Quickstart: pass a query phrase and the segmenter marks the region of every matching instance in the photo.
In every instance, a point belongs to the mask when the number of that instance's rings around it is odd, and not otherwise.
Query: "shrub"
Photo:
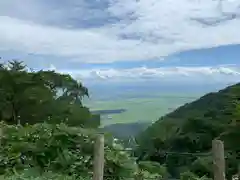
[[[2,124],[3,135],[1,141],[2,147],[0,150],[0,172],[3,174],[15,172],[23,172],[25,169],[38,168],[39,172],[52,172],[55,174],[61,174],[65,176],[71,175],[71,177],[92,177],[93,161],[93,147],[97,131],[92,129],[85,129],[73,127],[69,127],[64,124],[49,124],[43,123],[39,124],[22,126],[8,125]],[[110,179],[125,179],[129,178],[131,179],[142,176],[143,180],[146,176],[151,176],[164,177],[158,173],[153,173],[144,168],[139,168],[135,160],[135,158],[130,155],[130,152],[126,151],[120,143],[112,138],[111,136],[105,135],[105,162],[104,175]]]

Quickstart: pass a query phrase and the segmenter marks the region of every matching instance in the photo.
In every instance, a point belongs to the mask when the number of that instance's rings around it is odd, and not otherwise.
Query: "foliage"
[[[40,124],[21,126],[2,124],[3,134],[1,141],[3,147],[0,152],[0,170],[2,174],[14,172],[20,172],[33,167],[38,168],[40,172],[52,172],[56,174],[60,171],[63,176],[71,175],[73,177],[92,177],[93,161],[93,145],[96,134],[96,130],[92,129],[84,129],[77,127],[69,127],[64,124],[50,124],[42,123]],[[105,176],[109,179],[121,179],[142,177],[143,179],[150,176],[159,177],[163,177],[164,171],[159,171],[159,168],[154,173],[154,168],[150,171],[142,166],[138,167],[134,158],[116,141],[106,135],[105,154]]]
[[[88,108],[82,105],[82,100],[84,96],[89,96],[87,88],[83,86],[81,82],[74,80],[70,75],[62,74],[52,71],[43,71],[29,72],[26,67],[22,62],[15,61],[11,61],[6,65],[1,65],[0,72],[0,118],[9,124],[33,124],[45,121],[49,123],[56,123],[63,122],[71,126],[99,127],[100,121],[100,116],[91,114]]]
[[[15,172],[15,174],[7,176],[6,175],[0,176],[0,180],[89,180],[92,178],[88,177],[79,177],[66,175],[58,174],[51,172],[47,172],[41,173],[37,170],[32,168],[33,169],[27,169],[23,171],[20,173]]]
[[[182,171],[190,170],[200,176],[200,177],[204,175],[212,176],[211,163],[211,155],[207,153],[211,151],[212,139],[217,138],[223,140],[227,151],[227,177],[229,178],[237,172],[237,159],[240,158],[240,146],[239,141],[240,133],[240,84],[236,84],[220,91],[215,93],[210,93],[193,102],[183,106],[161,118],[155,123],[137,137],[138,146],[136,153],[141,159],[155,161],[166,165],[171,175],[178,178]],[[165,151],[176,152],[175,154],[161,155],[156,154],[157,151]],[[206,156],[193,155],[197,153],[206,153]],[[188,155],[181,155],[185,152],[191,153]]]
[[[141,161],[137,164],[139,164],[139,168],[146,172],[148,172],[156,175],[157,174],[159,176],[161,176],[161,178],[166,179],[169,175],[165,166],[163,166],[156,162],[146,161]]]
[[[181,173],[180,180],[211,180],[211,179],[204,176],[203,176],[200,178],[191,172],[189,171],[185,171],[187,172]]]

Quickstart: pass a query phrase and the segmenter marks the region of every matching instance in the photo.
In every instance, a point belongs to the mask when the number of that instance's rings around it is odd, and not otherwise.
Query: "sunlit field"
[[[95,101],[91,100],[87,100],[86,103],[90,108],[92,110],[97,110],[126,109],[126,111],[121,113],[116,114],[104,115],[101,116],[102,122],[101,120],[102,126],[119,123],[147,122],[155,122],[158,118],[184,104],[192,101],[200,97],[200,94],[156,94],[151,97],[142,97],[136,98],[138,97],[130,98],[119,98],[112,100],[101,100]]]

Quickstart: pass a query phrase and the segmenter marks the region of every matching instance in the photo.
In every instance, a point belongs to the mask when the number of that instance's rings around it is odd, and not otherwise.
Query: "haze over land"
[[[192,84],[177,84],[173,85],[167,84],[158,85],[152,84],[148,84],[147,86],[134,84],[130,85],[122,84],[117,87],[117,88],[113,85],[108,83],[100,87],[90,86],[90,91],[91,95],[90,99],[86,98],[84,102],[93,110],[104,110],[125,109],[126,111],[114,114],[110,114],[111,119],[107,114],[102,116],[102,125],[106,125],[118,123],[122,123],[145,122],[152,123],[160,117],[167,113],[172,111],[178,107],[187,103],[191,102],[195,100],[206,93],[218,90],[225,86],[224,84],[205,84],[192,86]]]

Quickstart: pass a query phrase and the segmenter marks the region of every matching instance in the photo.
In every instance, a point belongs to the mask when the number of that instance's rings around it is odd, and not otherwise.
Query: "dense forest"
[[[211,168],[212,158],[211,154],[207,155],[207,153],[211,151],[212,140],[216,138],[224,141],[226,150],[227,174],[228,178],[237,173],[237,169],[240,163],[240,83],[214,93],[210,93],[193,102],[178,108],[177,110],[162,117],[137,137],[139,145],[137,152],[141,160],[149,160],[159,162],[165,164],[170,174],[175,177],[179,177],[179,174],[187,169],[200,176],[205,175],[212,177],[212,173]],[[177,152],[174,154],[166,155],[155,153],[160,151]],[[197,156],[197,153],[206,153],[206,156]],[[190,155],[183,155],[186,151]]]
[[[77,81],[67,74],[60,74],[54,71],[33,71],[18,61],[11,61],[0,65],[0,116],[1,120],[0,127],[0,179],[11,180],[24,179],[28,180],[47,179],[59,180],[63,179],[72,180],[82,179],[86,180],[92,179],[93,167],[93,144],[97,134],[103,131],[100,127],[100,115],[91,112],[89,108],[83,105],[82,100],[90,95],[87,88],[81,82]],[[201,152],[210,152],[212,139],[217,138],[224,140],[227,151],[227,173],[228,177],[236,173],[239,160],[240,146],[239,142],[240,132],[240,108],[239,104],[240,94],[240,84],[227,88],[217,93],[211,93],[192,103],[183,106],[171,113],[161,118],[133,140],[137,145],[134,151],[129,151],[125,149],[121,141],[116,139],[109,133],[105,133],[105,164],[104,173],[105,179],[114,180],[126,179],[131,180],[164,179],[171,177],[192,180],[198,178],[205,179],[212,177],[211,156],[198,157],[194,156],[182,156],[180,152],[187,152],[192,153]],[[174,154],[158,154],[159,150],[177,152]]]

